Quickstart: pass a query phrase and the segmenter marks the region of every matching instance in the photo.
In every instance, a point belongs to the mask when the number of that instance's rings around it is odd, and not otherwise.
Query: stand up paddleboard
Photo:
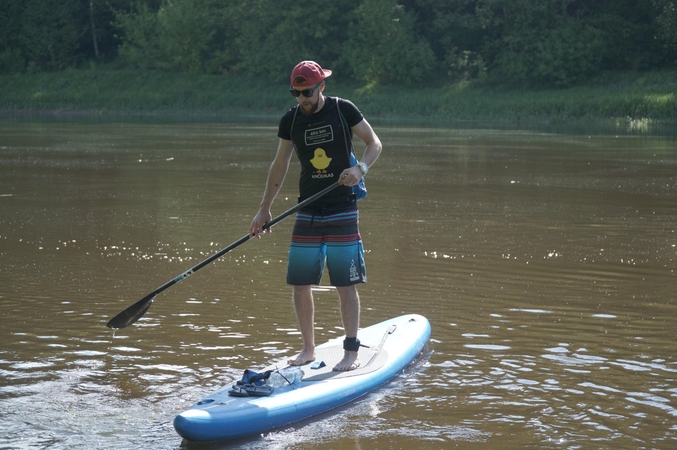
[[[316,347],[316,362],[325,362],[324,368],[317,364],[301,366],[304,374],[301,382],[276,388],[270,396],[260,397],[253,396],[237,397],[228,394],[236,385],[235,381],[199,401],[189,409],[176,416],[174,426],[179,435],[188,440],[205,442],[229,439],[262,432],[317,415],[350,402],[383,385],[400,373],[420,354],[429,339],[431,332],[429,321],[421,315],[405,315],[359,330],[358,337],[365,347],[360,348],[358,355],[361,365],[356,370],[347,372],[335,372],[331,369],[343,358],[343,336]],[[263,370],[276,368],[272,366]]]

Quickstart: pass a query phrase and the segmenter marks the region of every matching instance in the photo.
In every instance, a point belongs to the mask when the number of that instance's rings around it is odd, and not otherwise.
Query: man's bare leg
[[[347,338],[356,338],[359,327],[360,313],[360,302],[358,293],[355,285],[349,286],[337,287],[337,291],[339,295],[340,301],[342,319],[345,332]],[[360,364],[357,351],[344,351],[344,357],[334,368],[335,371],[346,371],[355,370]]]
[[[288,364],[294,366],[298,366],[306,364],[315,360],[314,320],[314,303],[310,284],[306,286],[294,286],[293,295],[294,306],[302,337],[304,348],[296,358],[288,359]]]

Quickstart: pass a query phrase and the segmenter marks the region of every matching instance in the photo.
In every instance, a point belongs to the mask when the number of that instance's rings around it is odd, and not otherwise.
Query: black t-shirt
[[[333,97],[325,97],[325,102],[321,110],[308,117],[299,111],[297,106],[290,109],[280,120],[278,134],[279,138],[292,141],[301,165],[301,173],[299,183],[299,194],[301,200],[309,197],[336,182],[342,171],[350,166],[350,157],[352,132],[350,128],[360,123],[364,118],[356,106],[350,101]],[[340,186],[324,196],[318,203],[322,203],[326,198],[345,197],[352,194],[352,187]],[[344,128],[337,109],[338,104],[348,126],[347,133]],[[289,134],[293,123],[293,132]]]

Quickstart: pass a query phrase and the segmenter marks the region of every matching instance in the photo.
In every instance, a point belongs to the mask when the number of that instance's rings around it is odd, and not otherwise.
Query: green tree
[[[653,25],[649,0],[605,0],[594,2],[582,0],[449,0],[442,2],[431,0],[412,0],[430,25],[421,31],[434,44],[433,48],[438,60],[444,62],[450,74],[457,77],[460,72],[480,75],[486,73],[496,81],[522,85],[567,86],[577,83],[604,70],[649,67],[656,63],[657,47],[650,37]]]
[[[484,77],[487,73],[485,47],[488,41],[496,37],[496,31],[492,11],[481,7],[476,0],[452,0],[441,2],[437,0],[410,0],[411,5],[417,12],[421,20],[420,34],[427,39],[445,77],[452,81],[467,80]]]
[[[677,62],[677,1],[671,0],[653,0],[653,4],[656,12],[656,32],[664,47],[669,53],[670,60],[673,64]]]
[[[19,45],[19,38],[21,27],[21,0],[12,1],[8,0],[0,5],[0,22],[2,25],[0,28],[0,72],[11,73],[17,73],[23,71],[26,64],[24,55]]]
[[[605,70],[640,70],[675,66],[677,62],[677,0],[404,0],[319,0],[302,4],[289,0],[66,0],[3,0],[0,4],[0,72],[60,70],[91,60],[111,61],[119,56],[138,67],[181,72],[206,73],[242,73],[268,81],[285,81],[292,66],[302,59],[312,59],[335,71],[334,80],[351,78],[367,84],[410,84],[427,82],[441,77],[445,82],[480,78],[517,85],[548,86],[570,86]]]
[[[501,79],[538,85],[564,87],[572,85],[593,75],[599,71],[601,56],[605,47],[601,31],[592,26],[586,18],[570,11],[575,0],[546,0],[539,2],[524,0],[515,3],[505,0],[497,11],[502,19],[500,25],[500,38],[492,43],[490,53],[495,65],[494,75]]]
[[[267,80],[280,81],[287,80],[291,70],[296,63],[303,60],[315,60],[323,66],[331,68],[335,73],[334,77],[344,77],[346,73],[346,66],[341,64],[340,56],[343,52],[342,46],[347,36],[347,12],[351,9],[354,2],[347,0],[324,0],[302,3],[290,0],[241,0],[235,14],[238,30],[237,47],[241,49],[237,68],[239,72],[252,74]]]
[[[396,0],[363,0],[353,13],[354,19],[350,26],[350,34],[346,43],[346,51],[342,58],[349,64],[356,78],[368,84],[410,84],[421,83],[431,78],[435,68],[435,56],[426,39],[415,33],[416,23],[416,16]]]
[[[651,0],[617,0],[601,2],[597,4],[587,4],[583,2],[576,2],[576,12],[581,15],[589,26],[599,31],[603,44],[601,51],[600,70],[642,70],[660,64],[662,50],[656,34],[655,12]]]
[[[82,59],[89,60],[95,59],[96,60],[111,61],[116,59],[118,55],[118,48],[121,43],[119,36],[119,30],[116,25],[115,20],[115,12],[129,12],[133,7],[134,0],[82,0],[87,3],[88,14],[86,26],[87,30],[81,41],[80,52]],[[150,0],[145,2],[149,7],[157,9],[159,0]],[[98,55],[95,53],[98,47]]]
[[[73,66],[78,61],[80,40],[85,32],[85,10],[80,0],[4,0],[0,9],[0,19],[2,23],[0,34],[0,70],[15,72],[27,69],[32,71],[43,70],[58,70]]]
[[[237,52],[233,45],[232,30],[229,26],[228,9],[223,7],[218,0],[163,0],[158,10],[153,10],[145,3],[137,3],[130,12],[116,12],[116,23],[123,34],[120,55],[132,63],[140,67],[192,73],[215,73],[227,71]]]

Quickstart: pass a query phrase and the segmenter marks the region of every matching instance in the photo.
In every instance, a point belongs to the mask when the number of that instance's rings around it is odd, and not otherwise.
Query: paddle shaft
[[[250,239],[251,235],[247,234],[223,249],[217,252],[201,262],[161,286],[151,293],[150,295],[154,296],[174,285],[211,263]],[[337,182],[299,203],[268,222],[263,227],[264,231],[275,225],[290,215],[298,211],[334,189],[339,185]]]
[[[145,313],[152,303],[156,295],[176,284],[250,239],[249,233],[231,244],[164,284],[137,302],[120,313],[108,322],[107,326],[110,328],[123,328],[134,323]],[[338,181],[299,203],[268,222],[263,227],[264,231],[270,228],[287,217],[312,203],[339,186]]]

